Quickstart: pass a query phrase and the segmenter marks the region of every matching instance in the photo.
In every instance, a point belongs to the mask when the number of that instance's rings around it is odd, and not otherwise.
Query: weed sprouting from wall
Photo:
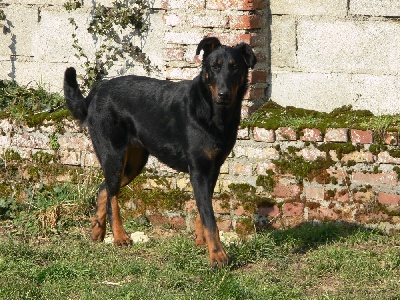
[[[92,19],[87,30],[96,42],[98,46],[94,55],[94,59],[90,58],[81,45],[76,33],[78,25],[74,18],[70,16],[69,20],[74,29],[73,38],[73,46],[76,51],[75,56],[84,61],[82,66],[85,70],[86,75],[83,77],[82,88],[87,90],[96,82],[107,76],[109,71],[119,59],[124,59],[128,68],[133,66],[134,62],[140,62],[148,73],[155,68],[145,53],[137,46],[133,45],[132,39],[135,35],[140,36],[148,30],[146,19],[149,7],[144,0],[115,0],[110,8],[101,4],[93,6],[91,12]],[[70,12],[78,9],[82,6],[82,2],[77,0],[70,0],[64,4],[65,9]]]

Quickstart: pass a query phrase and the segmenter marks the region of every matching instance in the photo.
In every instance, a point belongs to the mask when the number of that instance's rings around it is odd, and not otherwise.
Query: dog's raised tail
[[[83,123],[85,122],[87,115],[88,108],[88,104],[86,100],[83,96],[81,92],[77,81],[76,70],[72,67],[66,69],[64,76],[64,94],[66,101],[67,105],[73,116],[76,119]]]

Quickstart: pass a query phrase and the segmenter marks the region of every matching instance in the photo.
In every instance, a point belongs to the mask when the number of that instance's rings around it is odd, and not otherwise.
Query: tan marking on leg
[[[217,265],[223,266],[227,264],[228,262],[228,257],[220,241],[218,228],[216,228],[214,233],[208,230],[208,229],[204,227],[204,232],[208,248],[211,266],[215,267]]]
[[[129,236],[125,231],[123,227],[120,212],[118,201],[118,197],[114,196],[111,201],[112,213],[112,228],[114,239],[114,244],[120,246],[127,246],[131,244],[131,240]]]
[[[196,238],[195,242],[196,246],[205,246],[206,244],[206,242],[204,234],[204,227],[202,221],[200,217],[200,214],[198,214],[196,220],[196,225],[195,230]]]
[[[106,229],[106,210],[107,196],[107,192],[105,188],[101,190],[97,198],[97,208],[95,216],[90,219],[92,228],[91,239],[94,241],[103,241],[105,235]]]

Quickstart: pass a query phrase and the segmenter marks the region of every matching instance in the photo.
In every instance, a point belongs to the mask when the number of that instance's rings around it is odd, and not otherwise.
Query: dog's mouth
[[[220,106],[230,106],[231,102],[231,99],[223,99],[220,98],[216,99],[215,103]]]

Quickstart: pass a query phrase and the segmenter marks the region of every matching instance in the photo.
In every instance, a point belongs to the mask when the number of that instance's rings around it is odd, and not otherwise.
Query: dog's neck
[[[190,92],[195,96],[190,98],[193,100],[190,104],[190,112],[196,115],[201,120],[203,124],[223,134],[227,131],[232,130],[232,126],[236,130],[240,123],[240,119],[242,100],[242,93],[239,93],[236,100],[232,101],[232,105],[228,106],[222,106],[214,102],[212,99],[210,88],[203,82],[199,76],[193,80],[198,84],[193,84]],[[245,86],[241,89],[246,90]]]

